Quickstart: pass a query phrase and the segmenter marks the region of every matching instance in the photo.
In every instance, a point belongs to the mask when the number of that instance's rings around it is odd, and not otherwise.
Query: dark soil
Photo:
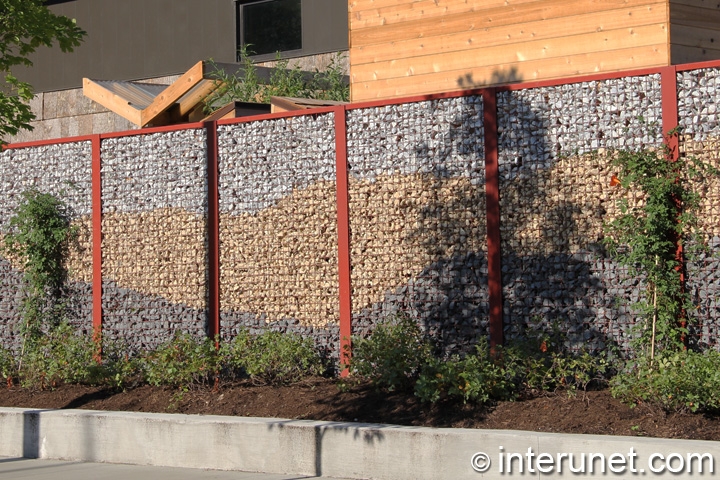
[[[299,385],[288,387],[255,386],[247,383],[224,385],[217,389],[196,389],[181,393],[169,388],[142,386],[123,391],[94,387],[67,385],[44,391],[22,389],[18,387],[0,388],[0,406],[34,408],[74,408],[103,410],[244,416],[363,422],[440,427],[454,427],[637,436],[713,440],[720,440],[720,418],[698,414],[667,414],[645,405],[630,408],[612,397],[607,390],[579,392],[572,396],[562,392],[514,402],[502,402],[489,406],[471,406],[456,402],[441,402],[435,405],[422,404],[411,394],[379,392],[365,384],[340,389],[336,381],[318,378]]]

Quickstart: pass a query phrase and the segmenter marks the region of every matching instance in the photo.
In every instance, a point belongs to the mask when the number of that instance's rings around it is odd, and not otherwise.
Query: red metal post
[[[500,222],[498,147],[497,102],[497,91],[493,88],[483,90],[484,135],[486,190],[487,230],[488,289],[489,297],[489,330],[491,351],[495,353],[496,347],[503,344],[503,313]]]
[[[92,234],[93,256],[93,283],[92,287],[93,295],[93,306],[92,310],[93,326],[93,337],[96,341],[100,340],[102,332],[102,318],[103,314],[102,305],[102,186],[101,163],[101,140],[100,135],[93,135],[91,140],[92,144],[91,176],[92,188]],[[97,358],[99,359],[101,352],[98,347]]]
[[[668,148],[669,159],[675,162],[679,157],[679,151],[678,134],[668,135],[668,133],[675,131],[679,124],[678,113],[677,80],[677,69],[673,65],[660,70],[661,79],[662,111],[662,126],[666,144]]]
[[[209,294],[208,313],[208,334],[212,339],[220,334],[220,263],[219,230],[219,188],[218,147],[217,122],[206,122],[205,126],[207,142],[206,152],[207,156],[208,202],[208,261],[209,281],[208,290]]]
[[[679,136],[676,128],[679,126],[678,105],[677,86],[677,68],[673,65],[660,70],[661,79],[662,111],[662,124],[664,140],[667,150],[668,161],[673,162],[679,160]],[[686,269],[683,246],[680,238],[677,236],[673,239],[675,246],[675,259],[677,262],[676,270],[679,274],[682,292],[685,292],[686,274]],[[680,325],[683,329],[687,327],[687,322],[686,311],[681,312]],[[682,207],[681,202],[676,197],[675,202],[678,214]],[[682,341],[686,342],[686,336],[682,335]]]
[[[352,310],[351,287],[350,252],[349,196],[348,181],[346,111],[345,107],[338,107],[334,109],[335,125],[336,161],[336,190],[337,212],[339,295],[340,349],[340,356],[341,364],[347,364],[351,354],[351,328]],[[350,372],[345,367],[340,374],[344,377]]]

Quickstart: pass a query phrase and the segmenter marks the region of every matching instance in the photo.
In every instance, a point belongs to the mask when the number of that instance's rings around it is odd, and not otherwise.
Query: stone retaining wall
[[[648,75],[497,92],[498,111],[502,272],[506,339],[530,330],[558,328],[568,336],[567,347],[597,349],[613,342],[627,349],[635,317],[630,305],[642,295],[641,279],[629,277],[602,249],[603,225],[618,214],[619,189],[610,187],[612,150],[660,146],[663,138],[660,75]],[[402,104],[348,109],[346,118],[353,334],[366,335],[385,319],[402,311],[410,315],[448,352],[467,350],[488,332],[488,283],[485,172],[485,129],[482,96],[420,100]],[[327,356],[337,358],[339,345],[337,206],[335,115],[329,112],[218,126],[221,335],[228,341],[243,327],[255,332],[270,328],[310,336]],[[208,332],[207,137],[204,128],[101,138],[103,226],[103,327],[106,335],[134,349],[151,348],[178,330],[201,336]],[[85,248],[72,256],[78,327],[90,330],[91,235],[90,210],[90,141],[14,149],[2,152],[0,221],[7,221],[18,195],[31,184],[57,193],[66,179],[77,185],[65,195],[75,210]],[[679,73],[679,109],[683,151],[718,165],[717,68]],[[717,259],[707,254],[688,263],[689,289],[698,303],[701,322],[691,338],[705,345],[718,344]],[[0,315],[3,343],[12,344],[11,324],[18,319],[20,264],[0,258]],[[715,180],[695,183],[703,197],[700,230],[715,252],[720,245],[720,184]]]

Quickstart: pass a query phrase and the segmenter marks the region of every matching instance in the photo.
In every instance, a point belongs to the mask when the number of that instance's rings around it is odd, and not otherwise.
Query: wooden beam
[[[204,73],[204,62],[200,61],[157,96],[149,106],[142,111],[141,118],[141,126],[145,126],[153,122],[153,120],[169,108],[203,79]]]
[[[136,125],[141,126],[142,120],[142,110],[132,106],[129,101],[111,92],[92,80],[87,78],[83,78],[83,94],[87,97],[121,116]]]
[[[187,115],[192,111],[206,98],[223,83],[218,80],[209,80],[205,79],[202,84],[179,102],[179,113],[181,117]]]

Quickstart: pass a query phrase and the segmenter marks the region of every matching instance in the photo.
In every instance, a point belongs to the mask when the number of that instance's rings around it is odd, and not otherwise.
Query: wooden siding
[[[717,1],[701,0],[670,0],[671,63],[676,64],[720,59],[720,5]]]
[[[502,83],[540,80],[670,64],[668,0],[349,0],[351,97],[353,101],[358,101],[435,93]]]

